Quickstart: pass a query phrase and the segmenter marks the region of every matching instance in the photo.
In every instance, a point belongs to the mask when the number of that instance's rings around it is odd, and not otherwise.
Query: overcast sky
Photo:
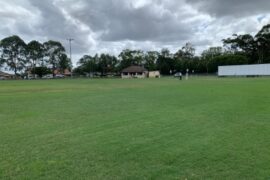
[[[68,44],[66,39],[70,37],[76,39],[73,43],[74,51],[74,64],[78,58],[84,54],[107,53],[112,53],[116,55],[122,50],[126,48],[148,50],[159,50],[162,48],[168,48],[173,52],[180,48],[187,42],[193,43],[198,53],[210,46],[222,45],[221,39],[229,37],[235,33],[249,33],[254,34],[264,25],[270,23],[270,0],[160,0],[0,0],[0,38],[16,34],[20,36],[27,42],[34,39],[43,42],[50,39],[61,41],[65,46],[68,53]]]

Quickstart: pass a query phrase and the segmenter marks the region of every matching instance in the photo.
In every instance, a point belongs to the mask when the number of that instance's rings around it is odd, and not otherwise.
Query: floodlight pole
[[[70,53],[70,60],[72,64],[72,41],[74,41],[74,39],[70,38],[66,39],[69,41]],[[71,72],[71,78],[72,76],[72,70]]]

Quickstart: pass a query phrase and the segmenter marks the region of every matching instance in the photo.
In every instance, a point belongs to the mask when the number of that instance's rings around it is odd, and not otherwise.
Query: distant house
[[[3,79],[1,80],[14,79],[15,77],[15,75],[14,75],[0,71],[0,80]]]
[[[149,71],[148,76],[150,78],[160,78],[161,77],[160,72],[161,71]]]
[[[72,75],[70,70],[69,69],[65,69],[62,73],[59,69],[56,69],[54,72],[55,75],[64,75],[66,77],[70,77]]]
[[[128,67],[122,70],[121,77],[124,78],[146,78],[148,74],[147,68],[146,70],[144,67],[138,66],[131,66],[129,67]]]

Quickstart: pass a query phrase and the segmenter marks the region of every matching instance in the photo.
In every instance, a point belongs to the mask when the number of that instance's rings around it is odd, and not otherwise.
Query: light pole
[[[70,60],[72,64],[72,41],[74,41],[74,39],[70,38],[66,39],[69,41],[70,53]],[[72,69],[71,71],[71,78],[72,76]]]
[[[188,80],[189,76],[189,69],[186,69],[186,80]]]
[[[259,58],[258,63],[259,64],[263,62],[263,51],[262,46],[263,44],[262,43],[258,41],[257,43],[259,48],[258,49]]]

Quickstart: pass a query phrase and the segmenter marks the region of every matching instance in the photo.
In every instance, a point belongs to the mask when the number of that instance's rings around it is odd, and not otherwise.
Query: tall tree
[[[68,58],[66,54],[62,54],[60,57],[59,66],[58,66],[61,73],[65,73],[64,72],[67,68],[70,72],[72,67],[72,63],[70,59],[71,58]]]
[[[50,41],[44,43],[45,56],[47,57],[47,60],[52,69],[53,75],[54,77],[55,75],[55,70],[59,67],[61,59],[61,56],[62,58],[64,53],[65,55],[65,49],[61,43],[59,42],[50,40]]]
[[[87,55],[85,55],[81,58],[80,58],[77,64],[78,64],[78,67],[76,68],[77,72],[80,72],[80,74],[84,73],[92,75],[91,74],[97,71],[97,65],[98,67],[97,62],[98,64],[97,59],[98,56],[94,57]]]
[[[181,60],[185,58],[185,52],[181,49],[179,49],[174,55],[174,59]]]
[[[167,74],[167,75],[171,73],[174,69],[175,71],[175,65],[174,60],[169,50],[167,49],[162,49],[160,54],[158,58],[156,63],[157,67],[158,70],[163,74]]]
[[[26,45],[24,41],[18,36],[14,35],[15,36],[12,36],[2,39],[0,43],[1,55],[1,59],[2,63],[5,63],[10,70],[14,71],[15,75],[17,75],[19,70],[20,71],[23,70],[25,68],[27,60],[26,57]]]
[[[182,51],[184,52],[184,57],[185,59],[189,59],[193,58],[195,54],[195,50],[194,46],[190,43],[186,43],[185,46],[182,47]]]
[[[132,65],[142,65],[143,59],[144,59],[144,55],[143,51],[139,50],[132,50],[126,49],[122,51],[119,55],[120,60],[120,64],[121,68],[125,68]]]
[[[234,54],[238,54],[247,56],[249,59],[249,63],[256,63],[258,59],[257,48],[257,44],[253,36],[249,34],[240,35],[234,34],[232,38],[223,39],[223,43],[227,50],[227,51],[231,52]]]
[[[44,66],[43,60],[44,54],[44,46],[40,42],[33,40],[27,44],[27,57],[29,64],[30,62],[31,72],[34,74],[36,74],[35,70],[36,70],[37,65],[42,66]]]
[[[159,52],[155,51],[148,51],[145,55],[144,62],[144,66],[147,70],[152,71],[156,70],[157,69],[156,64],[158,58],[160,54]]]
[[[161,51],[160,56],[164,57],[165,58],[170,58],[171,56],[170,50],[166,48],[163,48]]]
[[[270,24],[269,24],[265,26],[257,33],[256,37],[255,35],[256,43],[258,46],[259,63],[263,63],[270,62]]]
[[[101,54],[99,58],[98,67],[98,68],[102,74],[102,75],[106,75],[109,72],[114,72],[117,62],[117,58],[114,56],[107,54]]]
[[[222,47],[211,47],[208,49],[203,51],[201,57],[203,61],[201,61],[203,62],[197,65],[200,65],[198,66],[203,65],[206,69],[207,74],[209,71],[209,66],[211,62],[214,58],[222,55],[223,54],[223,50]]]
[[[211,47],[208,49],[203,51],[202,54],[202,58],[205,59],[212,59],[214,57],[219,56],[223,54],[223,50],[222,47]]]

